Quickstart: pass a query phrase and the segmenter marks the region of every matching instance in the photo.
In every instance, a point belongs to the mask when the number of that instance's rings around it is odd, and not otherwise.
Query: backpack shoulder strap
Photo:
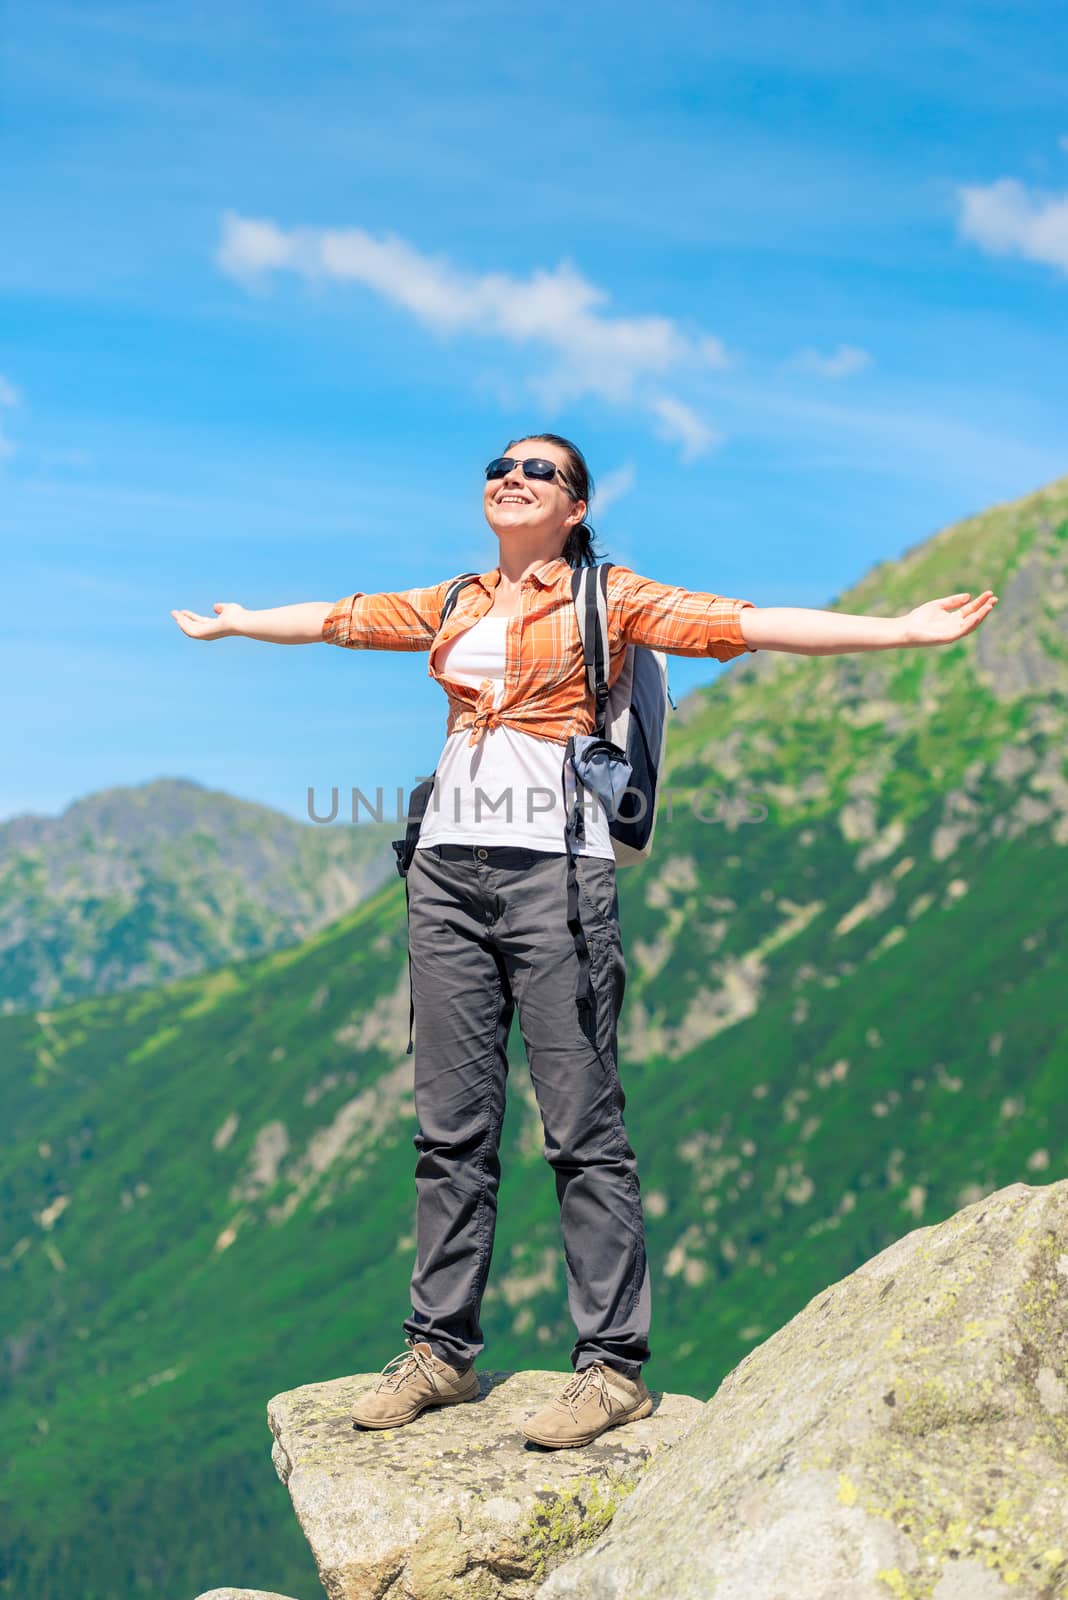
[[[450,583],[443,602],[439,624],[439,630],[456,603],[460,590],[467,584],[477,579],[480,575],[476,573],[467,573],[454,578]]]
[[[609,657],[609,643],[607,619],[607,577],[611,562],[602,562],[593,567],[582,565],[572,573],[572,592],[585,659],[588,683],[595,702],[595,731],[598,737],[602,736],[608,695],[607,676]]]

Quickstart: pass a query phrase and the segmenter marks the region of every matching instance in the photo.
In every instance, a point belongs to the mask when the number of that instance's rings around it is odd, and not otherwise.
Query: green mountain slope
[[[710,1395],[729,1368],[819,1291],[914,1226],[937,1221],[994,1187],[1064,1177],[1068,1138],[1065,1109],[1065,625],[1068,479],[958,525],[868,576],[838,607],[894,615],[933,595],[992,585],[1002,602],[979,632],[955,647],[826,658],[755,655],[685,702],[671,728],[669,790],[652,860],[619,876],[629,975],[620,1036],[627,1127],[639,1158],[653,1276],[652,1387]],[[6,1593],[176,1600],[227,1582],[313,1595],[316,1580],[270,1463],[263,1406],[270,1393],[321,1377],[379,1367],[400,1348],[414,1248],[414,1162],[403,887],[395,877],[352,913],[300,945],[168,986],[0,1020],[0,1117],[9,1134],[0,1170],[4,1459],[0,1485]],[[568,1367],[571,1344],[555,1196],[518,1030],[513,1031],[499,1227],[483,1320],[488,1365]]]
[[[0,825],[0,1014],[38,1005],[56,1006],[89,996],[151,986],[213,968],[225,962],[295,944],[353,908],[394,870],[388,841],[399,829],[388,822],[341,828],[299,823],[269,808],[214,791],[187,779],[163,779],[130,788],[115,788],[82,798],[57,817],[18,816]]]

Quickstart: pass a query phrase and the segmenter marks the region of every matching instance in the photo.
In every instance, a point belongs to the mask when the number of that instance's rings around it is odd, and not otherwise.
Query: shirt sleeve
[[[755,653],[757,648],[747,643],[740,628],[741,609],[755,605],[752,601],[725,597],[663,584],[637,574],[625,566],[613,564],[608,575],[608,621],[610,638],[683,656],[707,656],[724,662],[746,652]]]
[[[442,608],[450,580],[429,588],[369,594],[357,592],[337,601],[323,621],[322,640],[342,647],[402,651],[429,651],[439,627]]]

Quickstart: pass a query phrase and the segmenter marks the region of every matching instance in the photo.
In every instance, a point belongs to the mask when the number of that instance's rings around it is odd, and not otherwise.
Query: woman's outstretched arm
[[[609,629],[613,649],[617,640],[687,656],[709,656],[722,662],[759,649],[806,655],[822,655],[954,643],[977,627],[997,604],[997,596],[987,589],[973,599],[969,593],[950,594],[923,603],[902,617],[892,618],[791,607],[757,607],[752,601],[667,585],[645,577],[619,563],[609,568],[607,587]]]
[[[806,655],[827,655],[906,647],[954,643],[977,627],[997,604],[997,596],[987,589],[973,599],[969,593],[952,594],[923,603],[904,616],[892,618],[790,607],[747,607],[739,613],[738,624],[749,646]]]
[[[189,610],[173,609],[170,614],[187,635],[201,640],[235,636],[282,644],[306,644],[320,641],[351,648],[428,652],[438,631],[443,604],[451,579],[425,589],[366,594],[360,591],[333,602],[307,602],[261,610],[249,610],[236,603],[214,603],[215,616],[202,616]]]
[[[304,644],[321,642],[324,621],[333,608],[335,602],[304,602],[269,609],[249,610],[237,603],[214,603],[215,616],[206,617],[189,610],[175,609],[170,612],[180,627],[189,637],[205,640],[234,636],[281,644]]]

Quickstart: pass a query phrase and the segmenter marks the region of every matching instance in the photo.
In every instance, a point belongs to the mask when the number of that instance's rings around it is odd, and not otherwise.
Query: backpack
[[[609,690],[606,679],[609,650],[607,623],[607,575],[612,562],[576,568],[572,576],[572,591],[586,663],[588,683],[595,701],[595,726],[592,735],[571,735],[565,756],[583,787],[596,793],[606,807],[616,866],[633,864],[650,856],[655,825],[658,784],[663,762],[668,702],[676,710],[668,685],[665,652],[643,646],[627,645],[619,676]],[[581,842],[584,837],[584,820],[576,805],[568,822],[568,839]]]

